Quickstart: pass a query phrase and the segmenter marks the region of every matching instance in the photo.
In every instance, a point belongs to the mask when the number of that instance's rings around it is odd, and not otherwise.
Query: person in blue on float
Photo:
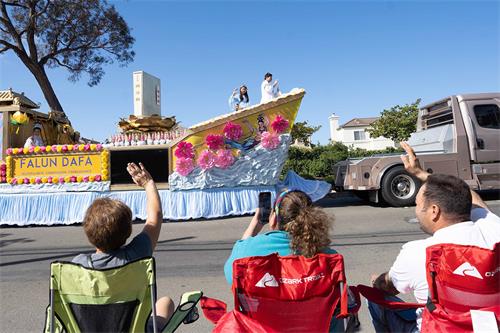
[[[234,89],[229,99],[229,105],[232,111],[237,111],[246,107],[250,106],[248,92],[246,85],[242,85],[239,89],[237,88]]]

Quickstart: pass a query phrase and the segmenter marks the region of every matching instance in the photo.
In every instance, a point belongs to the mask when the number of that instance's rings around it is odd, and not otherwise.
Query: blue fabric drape
[[[330,191],[331,185],[323,181],[305,180],[293,172],[289,172],[284,182],[274,186],[250,186],[231,188],[198,189],[181,191],[159,190],[163,211],[163,218],[171,220],[183,220],[201,218],[213,218],[232,215],[240,215],[252,213],[258,205],[258,193],[263,192],[271,192],[273,201],[277,191],[285,187],[303,190],[315,201],[320,199]],[[96,191],[74,192],[36,192],[16,193],[0,191],[0,225],[44,225],[69,224],[82,222],[86,210],[96,198],[107,197],[122,200],[130,207],[135,218],[146,219],[146,197],[144,191]]]

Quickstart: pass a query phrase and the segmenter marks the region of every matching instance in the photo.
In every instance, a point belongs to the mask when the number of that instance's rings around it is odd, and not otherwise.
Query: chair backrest
[[[155,263],[153,258],[144,258],[116,268],[101,270],[86,268],[80,265],[69,262],[52,262],[51,267],[51,278],[50,283],[51,299],[46,327],[46,332],[50,332],[50,314],[52,310],[57,321],[62,325],[66,332],[129,332],[144,331],[156,299],[155,278]]]
[[[422,332],[470,332],[477,323],[473,323],[472,311],[478,310],[488,312],[493,320],[493,326],[495,321],[500,324],[500,242],[492,250],[479,247],[453,244],[440,244],[427,247],[427,280],[429,287],[429,301],[423,313]]]
[[[341,307],[341,315],[347,315],[347,289],[344,269],[343,258],[340,254],[319,254],[310,259],[302,256],[290,256],[280,257],[277,253],[272,255],[251,257],[235,260],[233,264],[233,289],[235,305],[235,309],[258,322],[268,332],[288,331],[305,332],[327,332],[334,310],[340,301]]]
[[[478,247],[452,244],[440,244],[427,247],[427,278],[430,296],[432,302],[452,311],[466,311],[483,308],[500,304],[500,243],[497,243],[493,250]]]

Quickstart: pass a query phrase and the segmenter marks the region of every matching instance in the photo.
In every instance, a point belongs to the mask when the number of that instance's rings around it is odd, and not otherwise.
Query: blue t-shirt
[[[232,282],[232,269],[233,261],[240,258],[255,256],[264,256],[273,253],[277,253],[281,256],[290,255],[294,253],[290,247],[290,239],[287,232],[283,231],[271,231],[269,232],[245,239],[236,241],[231,254],[224,266],[224,273],[227,281],[231,286]],[[327,248],[322,251],[322,253],[333,254],[337,253],[334,249]]]
[[[116,250],[105,253],[92,253],[90,256],[93,268],[98,269],[104,269],[118,267],[139,259],[152,256],[152,243],[147,233],[141,232],[128,244]],[[74,263],[80,264],[86,267],[90,268],[88,261],[89,255],[85,254],[80,254],[71,260]]]

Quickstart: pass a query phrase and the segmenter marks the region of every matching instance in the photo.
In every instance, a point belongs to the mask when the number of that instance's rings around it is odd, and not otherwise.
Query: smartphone
[[[260,210],[259,219],[259,223],[263,224],[267,224],[268,223],[271,212],[271,192],[263,192],[259,193],[259,206],[258,206]]]

